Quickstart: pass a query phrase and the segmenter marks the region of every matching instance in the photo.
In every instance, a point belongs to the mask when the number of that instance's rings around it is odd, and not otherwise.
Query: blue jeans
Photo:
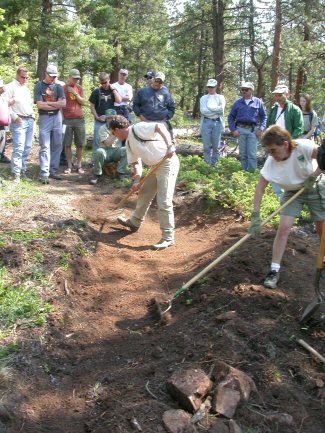
[[[220,147],[221,129],[221,124],[219,120],[218,121],[210,119],[204,118],[201,129],[203,145],[203,149],[204,161],[208,164],[212,166],[216,166],[220,158],[219,147]]]
[[[28,158],[31,151],[34,131],[34,120],[31,116],[27,118],[22,118],[22,123],[12,122],[10,125],[10,129],[12,133],[12,148],[13,146],[11,161],[11,169],[12,173],[20,175],[21,171],[25,173],[27,169],[26,164]]]
[[[105,123],[106,122],[101,122],[97,120],[94,120],[94,133],[93,152],[93,163],[95,160],[95,156],[96,150],[100,147],[99,132],[100,127],[104,125]]]
[[[51,174],[55,174],[59,170],[60,157],[62,150],[62,117],[60,111],[53,115],[49,115],[45,114],[39,115],[39,141],[40,149],[39,153],[40,171],[40,177],[47,177]]]
[[[252,129],[253,128],[249,128],[237,127],[240,134],[239,139],[238,137],[239,147],[240,161],[243,169],[246,171],[253,171],[257,169],[257,153],[258,139],[256,135],[256,128]]]

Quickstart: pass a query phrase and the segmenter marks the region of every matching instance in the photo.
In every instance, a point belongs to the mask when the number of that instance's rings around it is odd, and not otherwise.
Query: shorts
[[[63,146],[72,147],[73,138],[76,146],[81,147],[85,146],[86,139],[85,126],[85,120],[82,118],[75,119],[64,119],[63,123],[66,127],[63,140]]]
[[[292,202],[280,212],[281,215],[285,215],[293,217],[300,217],[304,204],[306,204],[309,209],[311,216],[312,221],[321,221],[325,219],[325,176],[321,175],[314,185],[312,190],[303,193]],[[281,199],[281,205],[283,204],[298,191],[285,191]]]

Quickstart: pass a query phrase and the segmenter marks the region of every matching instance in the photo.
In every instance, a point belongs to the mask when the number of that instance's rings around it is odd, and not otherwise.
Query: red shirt
[[[63,86],[63,87],[66,98],[66,107],[62,109],[64,118],[69,119],[73,119],[82,118],[84,117],[82,107],[77,101],[76,96],[68,91],[68,87],[73,87],[74,91],[80,95],[80,97],[84,98],[84,93],[83,88],[78,84],[73,85],[75,86],[68,86],[67,84]]]

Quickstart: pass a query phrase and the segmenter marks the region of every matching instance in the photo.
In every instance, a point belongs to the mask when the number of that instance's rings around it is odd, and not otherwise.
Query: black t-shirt
[[[62,86],[56,83],[50,84],[46,83],[43,81],[39,81],[34,88],[34,96],[35,104],[37,101],[50,102],[57,102],[60,98],[65,99],[65,94]],[[57,113],[60,109],[54,109],[50,111],[44,110],[39,109],[39,114],[53,114]]]
[[[105,111],[108,109],[114,109],[114,107],[115,97],[113,92],[110,88],[106,90],[101,87],[99,87],[92,92],[89,98],[89,101],[95,105],[96,113],[97,111],[98,116],[105,115]]]

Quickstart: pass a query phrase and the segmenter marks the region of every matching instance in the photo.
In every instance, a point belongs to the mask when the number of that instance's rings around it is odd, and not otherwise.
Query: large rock
[[[170,393],[179,403],[183,408],[190,412],[195,412],[200,409],[202,403],[202,399],[212,390],[212,382],[203,370],[199,369],[190,369],[185,371],[181,370],[175,372],[167,381],[167,389]]]
[[[163,415],[163,423],[165,428],[168,433],[197,433],[196,429],[191,422],[191,415],[181,409],[177,410],[172,409],[167,411]]]
[[[243,433],[242,429],[241,429],[235,421],[231,419],[230,421],[229,419],[229,433]]]
[[[226,420],[217,419],[216,421],[211,427],[208,431],[208,433],[229,433],[229,429]]]
[[[223,362],[217,362],[211,375],[215,378],[217,387],[212,404],[212,410],[229,418],[233,417],[239,403],[248,401],[251,391],[257,389],[252,379],[243,372],[235,368],[234,368]]]

